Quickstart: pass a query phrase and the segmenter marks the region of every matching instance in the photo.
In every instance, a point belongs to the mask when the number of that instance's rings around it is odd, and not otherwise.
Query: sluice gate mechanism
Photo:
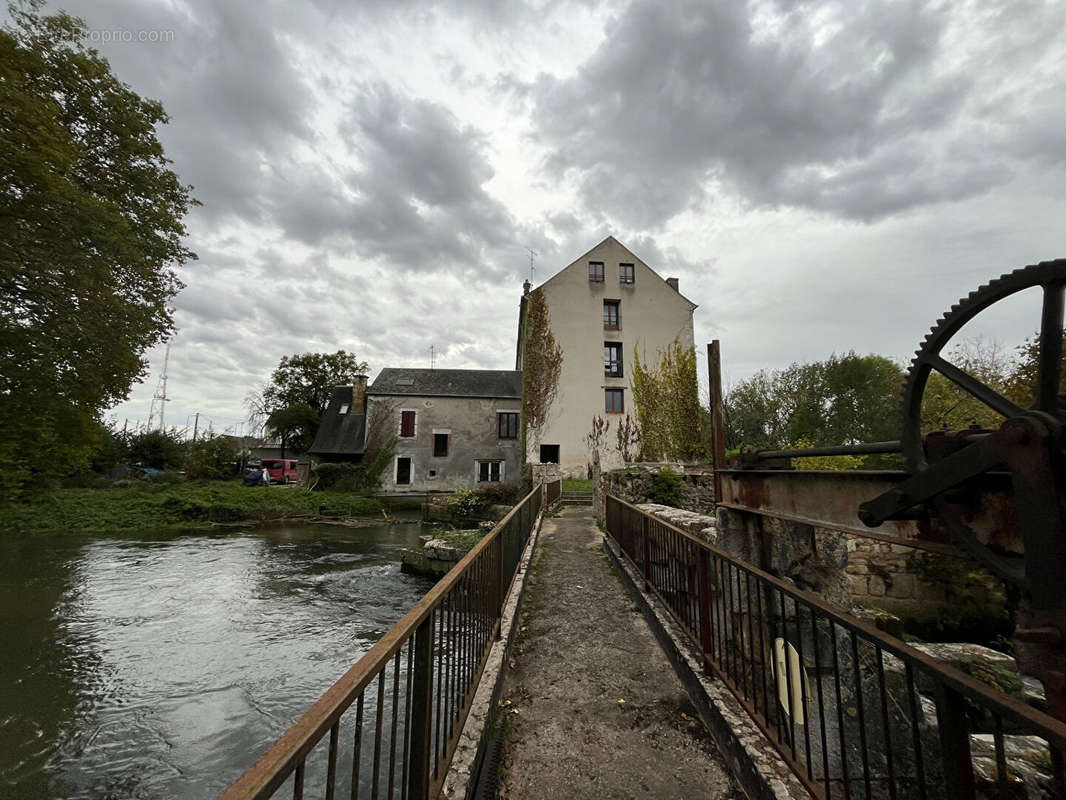
[[[791,450],[765,450],[742,453],[737,468],[721,471],[720,505],[751,518],[771,518],[815,529],[827,529],[938,553],[974,559],[1002,579],[1017,600],[1013,643],[1019,669],[1043,682],[1050,715],[1066,723],[1066,397],[1063,393],[1063,334],[1066,260],[1055,260],[1017,269],[975,290],[946,313],[923,340],[910,367],[904,392],[902,432],[898,441]],[[1028,289],[1042,290],[1035,393],[1030,404],[1020,405],[949,361],[944,352],[960,329],[994,304]],[[922,400],[934,371],[1004,418],[999,428],[922,433]],[[790,459],[808,456],[901,453],[903,471],[802,471],[792,469]]]

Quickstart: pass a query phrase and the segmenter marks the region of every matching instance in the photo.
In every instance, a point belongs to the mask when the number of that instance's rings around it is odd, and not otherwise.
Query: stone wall
[[[654,477],[662,468],[669,468],[680,476],[683,484],[683,490],[681,506],[684,510],[712,514],[715,505],[713,469],[704,465],[655,463],[653,464],[634,464],[622,469],[603,473],[601,497],[609,493],[635,505],[649,502],[649,493],[653,484]]]
[[[549,463],[530,463],[532,471],[532,484],[534,488],[539,485],[560,479],[562,476],[560,465]]]

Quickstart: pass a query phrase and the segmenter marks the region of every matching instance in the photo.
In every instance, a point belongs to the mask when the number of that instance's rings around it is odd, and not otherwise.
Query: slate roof
[[[366,416],[362,409],[357,412],[350,411],[345,414],[338,413],[342,404],[352,402],[352,386],[343,386],[333,388],[330,401],[322,418],[314,441],[308,452],[317,455],[355,455],[365,453],[365,430]]]
[[[368,394],[385,395],[495,398],[521,398],[522,371],[486,370],[464,370],[393,368],[384,368],[368,389]]]

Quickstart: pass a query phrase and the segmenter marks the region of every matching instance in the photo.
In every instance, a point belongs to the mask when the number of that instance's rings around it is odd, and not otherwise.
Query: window
[[[604,342],[604,366],[605,376],[612,377],[623,377],[622,364],[622,343],[614,342]]]
[[[540,463],[560,463],[560,446],[557,444],[542,444],[540,447]]]
[[[477,461],[478,473],[477,482],[501,482],[503,461]]]
[[[401,416],[400,436],[407,438],[415,436],[416,414],[415,410],[402,410]]]
[[[604,262],[588,261],[589,271],[589,278],[590,282],[604,282]]]
[[[396,463],[396,478],[395,483],[398,485],[409,485],[411,482],[411,459],[407,457],[398,457]]]
[[[609,413],[622,413],[624,410],[624,390],[620,388],[607,388],[605,391],[605,410]]]
[[[518,412],[502,412],[497,414],[498,420],[498,438],[512,440],[518,437]]]
[[[603,304],[604,329],[620,330],[620,301],[616,300],[605,300]]]
[[[445,433],[433,433],[433,457],[446,457],[448,453],[449,434]]]
[[[339,412],[340,415],[344,415],[348,413],[350,405],[347,403],[340,405]]]
[[[634,264],[630,263],[619,263],[619,279],[621,284],[633,284],[635,281]]]

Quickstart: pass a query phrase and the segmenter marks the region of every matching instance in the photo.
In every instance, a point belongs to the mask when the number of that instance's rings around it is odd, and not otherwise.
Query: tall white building
[[[600,459],[605,469],[623,465],[615,446],[617,426],[627,413],[635,420],[630,379],[634,352],[639,352],[642,363],[658,365],[659,353],[678,339],[685,348],[694,346],[693,313],[697,306],[679,293],[677,278],[662,279],[653,269],[614,238],[610,236],[536,288],[546,299],[552,333],[563,354],[556,397],[548,412],[544,425],[526,440],[526,459],[532,463],[559,463],[565,476],[584,477],[591,457],[584,440],[596,415],[612,423]],[[520,316],[516,369],[523,369],[523,336],[530,285],[526,284]]]

